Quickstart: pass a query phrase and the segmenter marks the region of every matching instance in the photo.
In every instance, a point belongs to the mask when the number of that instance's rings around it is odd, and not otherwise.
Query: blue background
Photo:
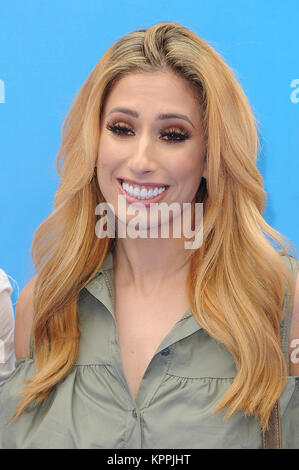
[[[189,28],[211,44],[233,69],[247,96],[260,125],[262,149],[258,159],[258,166],[263,176],[268,197],[264,216],[267,222],[290,239],[297,251],[299,246],[298,219],[299,188],[298,181],[299,166],[298,159],[299,74],[298,65],[298,26],[299,0],[207,0],[162,1],[114,0],[110,2],[99,0],[25,0],[6,0],[0,4],[0,94],[0,154],[1,158],[0,211],[0,267],[16,280],[20,291],[34,274],[30,251],[34,231],[53,209],[54,196],[58,183],[55,167],[55,158],[60,145],[61,125],[74,97],[93,68],[107,48],[123,35],[135,29],[145,28],[160,21],[175,21]],[[15,303],[18,291],[17,287],[11,297]]]

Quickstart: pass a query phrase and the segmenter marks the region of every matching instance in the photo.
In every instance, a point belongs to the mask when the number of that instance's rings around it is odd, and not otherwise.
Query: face
[[[131,74],[121,79],[112,89],[106,101],[101,121],[100,137],[97,164],[97,175],[98,183],[105,200],[113,206],[116,215],[118,218],[118,195],[125,194],[127,206],[131,204],[135,206],[138,199],[147,209],[150,202],[171,204],[175,202],[180,204],[193,202],[202,177],[206,177],[205,150],[200,108],[195,94],[188,82],[170,72],[147,73]],[[121,180],[133,187],[133,194],[126,194],[129,186],[122,187]],[[130,211],[126,216],[127,223],[134,217]]]

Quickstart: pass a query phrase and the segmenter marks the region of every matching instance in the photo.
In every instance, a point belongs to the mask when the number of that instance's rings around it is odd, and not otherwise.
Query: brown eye
[[[109,123],[106,127],[108,130],[118,135],[128,135],[128,132],[132,132],[131,129],[125,126],[122,126],[118,124],[109,125]]]
[[[189,133],[184,131],[180,132],[177,132],[177,129],[171,129],[170,131],[166,132],[161,132],[161,136],[163,137],[167,137],[168,138],[167,141],[169,143],[182,142],[186,140],[190,137]]]

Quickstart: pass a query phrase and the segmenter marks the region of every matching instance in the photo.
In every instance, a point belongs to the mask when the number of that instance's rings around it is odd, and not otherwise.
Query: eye
[[[190,138],[190,134],[183,129],[179,127],[177,128],[172,128],[167,132],[163,131],[160,132],[162,139],[167,143],[177,143],[182,142]],[[115,123],[111,124],[107,124],[106,128],[113,133],[119,136],[127,136],[132,135],[133,131],[128,127],[123,125],[119,125],[119,123]],[[167,137],[167,139],[164,138]]]
[[[107,124],[106,128],[113,133],[114,133],[118,135],[128,135],[128,132],[132,132],[130,128],[123,126],[118,125],[120,124],[113,124],[111,125]]]
[[[172,129],[168,132],[161,132],[161,136],[163,137],[167,137],[169,139],[165,140],[169,143],[182,142],[186,140],[191,137],[190,136],[189,133],[180,128],[179,127],[180,131],[178,132],[177,133],[177,129]]]

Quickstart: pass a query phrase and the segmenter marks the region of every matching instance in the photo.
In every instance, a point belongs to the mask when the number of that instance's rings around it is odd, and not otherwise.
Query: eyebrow
[[[163,120],[175,118],[182,119],[190,123],[194,129],[194,126],[190,119],[186,115],[175,113],[161,113],[163,114],[159,114],[156,116],[156,120]],[[135,118],[139,118],[139,113],[130,109],[122,107],[116,107],[111,110],[108,114],[109,115],[114,112],[119,112],[127,114]]]

